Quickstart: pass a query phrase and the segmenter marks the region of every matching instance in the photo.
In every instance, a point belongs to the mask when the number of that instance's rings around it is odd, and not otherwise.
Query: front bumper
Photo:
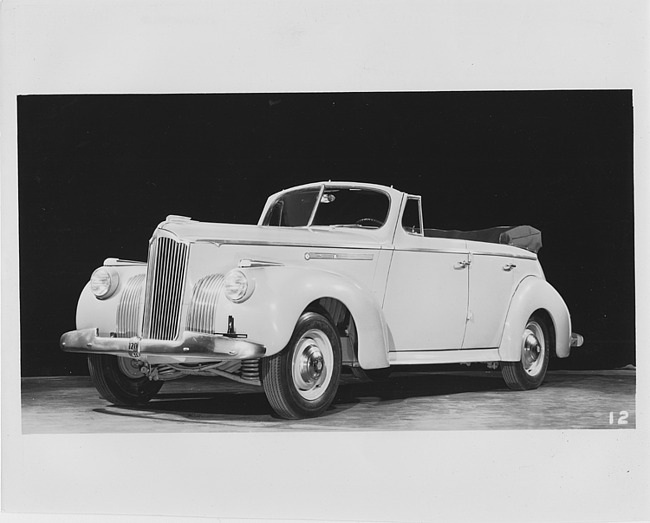
[[[139,337],[123,338],[99,336],[99,331],[95,328],[70,331],[62,335],[60,342],[62,350],[69,352],[92,354],[105,354],[138,358],[152,356],[179,358],[185,360],[238,360],[259,358],[265,355],[266,351],[264,346],[244,339],[214,334],[210,334],[187,331],[183,332],[179,339],[170,341],[154,339],[144,339]]]

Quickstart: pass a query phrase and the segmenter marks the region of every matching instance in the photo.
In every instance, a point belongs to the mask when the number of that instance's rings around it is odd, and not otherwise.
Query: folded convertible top
[[[435,237],[460,239],[510,245],[524,249],[536,253],[540,250],[542,246],[541,231],[533,227],[526,225],[520,226],[500,226],[487,229],[472,231],[445,230],[435,229],[424,229],[425,237]]]

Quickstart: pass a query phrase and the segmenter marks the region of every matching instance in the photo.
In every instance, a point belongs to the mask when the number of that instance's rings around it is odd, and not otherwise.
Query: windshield
[[[280,197],[273,205],[267,214],[263,223],[265,225],[288,227],[306,226],[309,222],[320,192],[320,188],[309,188],[311,189],[300,190],[287,193]]]
[[[389,197],[384,192],[368,189],[326,187],[321,194],[321,187],[292,191],[283,195],[274,202],[264,219],[263,224],[271,226],[294,227],[302,227],[310,225],[310,220],[317,204],[316,212],[313,219],[312,226],[347,226],[356,227],[379,228],[385,223],[389,209]]]

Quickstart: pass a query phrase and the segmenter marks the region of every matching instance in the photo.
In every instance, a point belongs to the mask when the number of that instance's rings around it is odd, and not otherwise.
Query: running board
[[[389,352],[389,361],[390,365],[429,364],[469,363],[499,361],[501,360],[497,347],[492,349],[476,349],[454,350],[416,351],[409,351]]]

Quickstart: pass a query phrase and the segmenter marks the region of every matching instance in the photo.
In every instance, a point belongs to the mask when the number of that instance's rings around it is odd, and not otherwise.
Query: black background
[[[498,225],[530,224],[542,230],[544,246],[539,255],[548,280],[558,289],[572,312],[573,329],[586,337],[585,347],[574,351],[569,359],[552,362],[553,368],[611,368],[635,363],[634,320],[633,110],[631,90],[605,91],[444,92],[196,95],[38,95],[18,97],[18,114],[21,367],[23,376],[87,374],[84,356],[63,354],[58,347],[59,336],[73,327],[78,295],[90,274],[107,256],[145,260],[148,240],[155,226],[169,214],[187,215],[206,222],[255,223],[268,194],[296,184],[329,179],[377,182],[423,196],[426,228],[477,229]]]

